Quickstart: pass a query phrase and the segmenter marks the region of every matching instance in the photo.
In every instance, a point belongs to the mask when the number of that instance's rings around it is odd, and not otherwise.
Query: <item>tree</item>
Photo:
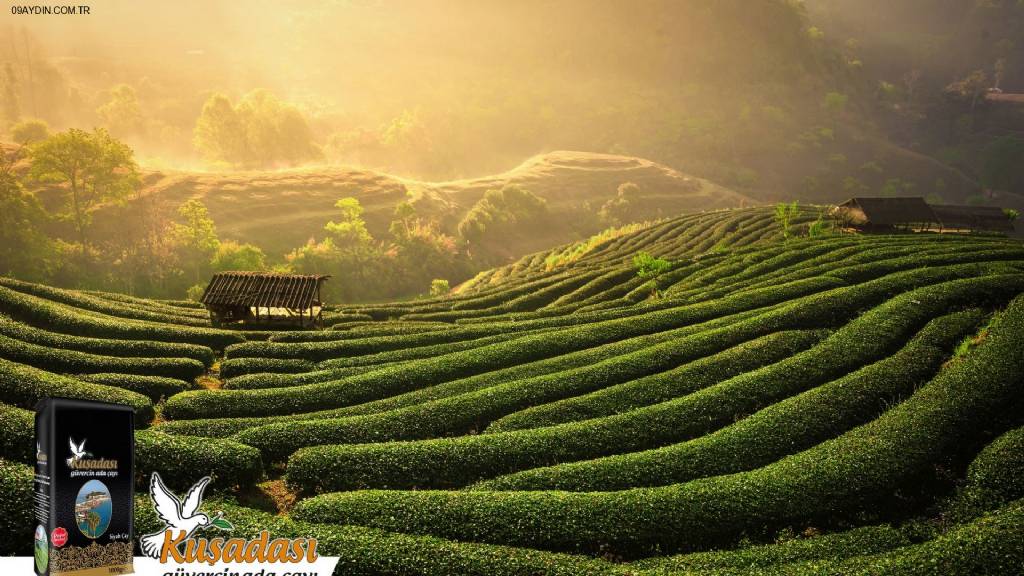
[[[204,105],[194,129],[195,146],[209,161],[225,163],[236,168],[269,168],[282,165],[291,166],[322,158],[322,152],[314,141],[312,132],[304,116],[295,106],[281,101],[267,91],[257,90],[246,95],[235,105],[223,94],[212,94]]]
[[[774,212],[774,217],[776,221],[782,229],[784,239],[790,238],[790,228],[792,220],[799,214],[799,208],[797,202],[793,201],[792,203],[780,203],[776,204]]]
[[[351,196],[337,200],[335,206],[340,212],[340,217],[337,222],[331,220],[325,225],[325,229],[334,239],[337,246],[342,250],[364,248],[372,242],[372,238],[362,217],[363,209],[359,201]]]
[[[394,219],[389,226],[389,231],[395,241],[399,243],[408,238],[417,219],[416,211],[412,204],[408,201],[401,201],[395,208],[393,212]]]
[[[652,297],[660,297],[661,293],[658,284],[658,278],[665,272],[671,268],[671,263],[664,259],[654,257],[646,252],[641,252],[633,256],[633,263],[638,275],[641,279],[647,280],[646,286],[650,288]]]
[[[636,212],[637,205],[641,197],[641,192],[639,186],[632,182],[624,182],[618,186],[616,196],[604,203],[599,212],[599,217],[606,223],[614,226],[621,225],[633,220]]]
[[[440,297],[446,295],[450,290],[449,281],[445,279],[432,279],[430,286],[430,297]]]
[[[1003,211],[1005,215],[1010,222],[1014,222],[1019,219],[1020,213],[1018,210],[1010,208],[1004,208]]]
[[[30,146],[29,151],[31,160],[30,177],[39,182],[55,183],[65,187],[66,197],[61,215],[72,220],[83,255],[88,241],[87,232],[91,222],[91,211],[101,203],[108,202],[119,204],[139,185],[138,169],[131,148],[114,138],[105,129],[95,129],[92,133],[77,129],[71,129],[51,136]]]
[[[110,91],[110,99],[96,110],[97,115],[106,126],[115,134],[122,136],[141,133],[143,129],[143,118],[136,91],[133,87],[125,84],[120,84],[113,87]]]
[[[193,270],[193,281],[198,284],[202,279],[203,274],[208,268],[220,245],[215,226],[205,205],[199,199],[190,199],[181,205],[177,211],[184,222],[174,224],[173,234],[179,249],[184,265]]]
[[[246,129],[241,119],[228,98],[222,94],[214,94],[205,103],[198,119],[194,132],[195,147],[211,161],[225,162],[230,165],[243,165],[249,157]]]
[[[963,78],[953,82],[946,86],[944,93],[949,97],[962,102],[970,102],[969,111],[973,115],[980,97],[986,92],[989,86],[989,82],[988,77],[985,71],[980,69],[972,72]]]
[[[825,236],[828,232],[828,228],[824,218],[824,214],[819,212],[818,218],[808,226],[808,237],[815,238]]]
[[[297,273],[310,274],[329,274],[333,279],[325,286],[326,293],[331,297],[349,301],[381,295],[388,286],[393,271],[384,262],[386,255],[375,246],[362,217],[363,209],[358,200],[350,196],[337,201],[335,205],[340,210],[340,217],[327,223],[324,227],[329,236],[318,243],[311,239],[306,245],[294,250],[285,256],[290,268]]]
[[[0,275],[7,275],[40,279],[44,268],[43,262],[48,253],[49,241],[41,231],[40,226],[46,219],[46,214],[34,196],[23,189],[12,169],[17,156],[5,156],[0,159]]]
[[[489,190],[485,192],[484,197],[475,204],[458,225],[459,235],[470,243],[478,242],[491,238],[502,238],[510,234],[529,232],[540,227],[548,214],[548,208],[545,200],[514,184],[507,184],[499,190]]]
[[[266,258],[264,252],[257,246],[247,243],[242,244],[232,240],[226,240],[219,243],[211,261],[211,267],[214,272],[229,271],[257,271],[266,269]]]
[[[49,135],[49,127],[45,121],[37,119],[25,119],[13,125],[10,130],[12,139],[19,144],[26,145],[46,139]]]

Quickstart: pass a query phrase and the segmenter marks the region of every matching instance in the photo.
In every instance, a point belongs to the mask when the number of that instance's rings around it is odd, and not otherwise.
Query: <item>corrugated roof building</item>
[[[938,219],[931,208],[922,197],[854,197],[838,205],[832,212],[833,217],[848,226],[871,229],[906,228],[925,228],[938,225]]]
[[[330,276],[281,274],[261,272],[219,272],[214,275],[200,300],[209,311],[214,325],[221,325],[236,322],[274,322],[295,324],[304,327],[322,324],[321,284]]]
[[[943,229],[957,230],[986,231],[1009,233],[1015,232],[1013,224],[1002,208],[997,207],[983,206],[933,205],[932,208],[938,219]]]

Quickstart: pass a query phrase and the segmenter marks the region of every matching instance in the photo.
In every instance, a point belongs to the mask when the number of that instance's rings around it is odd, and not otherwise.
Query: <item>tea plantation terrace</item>
[[[279,537],[317,535],[321,555],[341,556],[338,574],[1021,574],[1024,566],[1024,245],[997,234],[858,234],[821,232],[822,208],[804,207],[785,231],[767,208],[705,212],[617,229],[484,272],[446,296],[391,303],[323,307],[323,331],[239,331],[212,327],[202,304],[62,289],[0,277],[0,545],[0,553],[28,555],[34,523],[31,511],[33,404],[46,395],[115,401],[135,408],[139,488],[155,470],[176,490],[209,473],[214,477],[207,506],[224,511],[241,537],[267,529]],[[142,495],[136,508],[137,533],[160,527]]]

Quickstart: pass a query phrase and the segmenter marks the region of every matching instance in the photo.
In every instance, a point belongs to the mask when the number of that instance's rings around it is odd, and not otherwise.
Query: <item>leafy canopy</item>
[[[31,167],[28,176],[38,182],[60,184],[65,192],[65,201],[62,205],[60,215],[73,221],[81,243],[85,245],[87,228],[91,223],[91,211],[100,204],[107,202],[122,204],[128,195],[135,190],[139,183],[138,169],[131,148],[114,138],[105,129],[97,128],[92,133],[74,128],[55,134],[30,146]]]
[[[194,130],[195,147],[211,162],[222,163],[235,168],[270,168],[278,166],[292,166],[323,157],[320,148],[315,144],[312,131],[302,113],[293,105],[283,102],[267,91],[258,90],[245,95],[236,106],[223,94],[213,94],[204,105]]]

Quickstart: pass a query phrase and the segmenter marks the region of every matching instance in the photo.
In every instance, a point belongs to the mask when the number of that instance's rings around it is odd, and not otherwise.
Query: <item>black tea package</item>
[[[133,572],[133,522],[134,488],[133,482],[134,414],[129,406],[62,398],[43,398],[36,407],[35,432],[36,436],[35,505],[36,523],[34,549],[35,570],[40,576],[71,575],[79,576],[128,574]]]

